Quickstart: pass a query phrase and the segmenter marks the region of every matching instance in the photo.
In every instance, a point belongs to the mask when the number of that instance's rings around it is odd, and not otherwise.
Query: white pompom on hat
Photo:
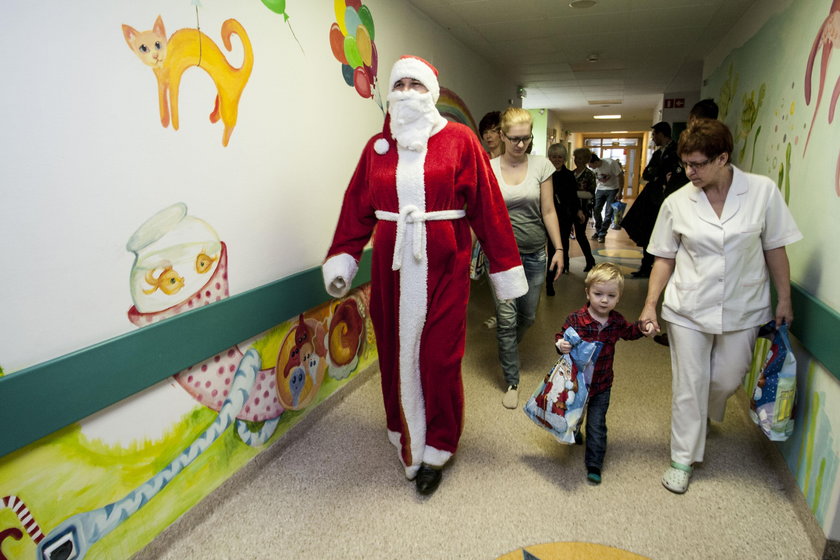
[[[394,63],[390,76],[389,89],[399,80],[403,78],[411,78],[420,81],[430,92],[435,103],[437,103],[440,93],[440,86],[438,80],[438,70],[427,61],[419,57],[411,55],[404,55]]]

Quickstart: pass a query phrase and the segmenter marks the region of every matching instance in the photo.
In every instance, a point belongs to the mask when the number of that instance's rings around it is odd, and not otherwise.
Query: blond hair
[[[507,133],[511,127],[522,124],[526,124],[531,128],[533,125],[533,121],[530,113],[525,109],[514,107],[509,107],[503,111],[500,118],[500,126],[503,132]]]
[[[620,269],[615,264],[608,262],[604,262],[596,265],[589,271],[585,279],[585,288],[587,292],[593,284],[617,281],[619,294],[623,293],[624,277]]]

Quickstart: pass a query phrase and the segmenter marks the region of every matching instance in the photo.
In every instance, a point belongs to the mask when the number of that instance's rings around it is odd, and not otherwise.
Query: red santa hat
[[[440,86],[438,80],[438,73],[437,69],[424,59],[413,55],[405,55],[396,61],[391,70],[389,86],[390,88],[399,80],[403,78],[410,78],[420,81],[430,92],[435,103],[437,103],[440,93]]]

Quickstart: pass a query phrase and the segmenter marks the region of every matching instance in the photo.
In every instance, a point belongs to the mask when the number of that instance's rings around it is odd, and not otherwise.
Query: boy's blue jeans
[[[585,444],[585,467],[593,467],[600,470],[603,464],[607,445],[607,433],[606,416],[610,401],[611,389],[590,397],[587,406]]]
[[[544,283],[547,258],[545,248],[534,253],[528,254],[520,254],[529,289],[526,294],[513,300],[502,301],[496,300],[496,310],[497,322],[496,333],[498,345],[498,354],[506,385],[519,385],[520,363],[518,345],[528,328],[535,322],[536,312],[540,299],[541,287]]]

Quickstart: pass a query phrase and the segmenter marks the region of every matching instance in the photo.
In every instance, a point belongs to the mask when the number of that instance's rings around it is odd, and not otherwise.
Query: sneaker
[[[600,469],[593,467],[587,467],[587,481],[591,484],[595,485],[599,485],[602,481]]]
[[[600,236],[599,233],[595,232],[591,237],[592,240],[598,240]]]
[[[495,315],[484,321],[484,326],[489,329],[493,329],[496,328],[497,324],[497,319]]]
[[[574,240],[575,238],[576,240],[576,237],[574,233],[570,233],[570,239]]]
[[[599,236],[597,239],[598,242],[601,243],[605,243],[605,236]]]
[[[510,385],[507,389],[505,394],[503,398],[503,406],[509,409],[514,409],[518,407],[518,385]]]

